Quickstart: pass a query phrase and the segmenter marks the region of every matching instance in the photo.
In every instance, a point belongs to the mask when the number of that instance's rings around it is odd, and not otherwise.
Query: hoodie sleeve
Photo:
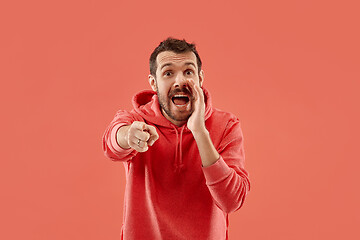
[[[224,135],[217,149],[220,157],[214,164],[203,168],[203,170],[207,185],[212,196],[217,206],[225,212],[228,213],[238,210],[243,204],[246,196],[250,188],[250,182],[248,176],[248,174],[244,168],[244,162],[245,158],[243,142],[243,135],[240,127],[240,123],[237,119],[233,119],[228,122]]]
[[[132,124],[132,122],[137,121],[143,121],[142,118],[135,115],[130,112],[122,110],[119,110],[105,131],[102,138],[104,154],[109,158],[114,161],[128,161],[132,159],[137,153],[137,151],[131,148],[129,149],[125,149],[121,148],[117,142],[116,137],[117,132],[120,127]]]

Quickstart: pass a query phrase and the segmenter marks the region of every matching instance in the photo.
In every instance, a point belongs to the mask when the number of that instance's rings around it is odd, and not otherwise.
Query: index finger
[[[194,88],[197,92],[200,98],[201,102],[205,101],[204,100],[204,95],[203,90],[200,86],[196,85],[194,85]]]
[[[154,140],[156,140],[160,137],[159,136],[157,132],[155,127],[151,125],[146,125],[145,129],[148,130],[148,131],[150,134],[153,139],[154,137]]]
[[[196,87],[197,87],[197,86],[194,81],[193,79],[190,79],[188,80],[189,84],[188,84],[190,88],[195,99],[195,101],[199,98],[201,98],[200,94],[201,96],[201,94]]]
[[[141,121],[135,121],[134,124],[135,122],[134,127],[137,129],[143,131],[146,127],[146,123]]]

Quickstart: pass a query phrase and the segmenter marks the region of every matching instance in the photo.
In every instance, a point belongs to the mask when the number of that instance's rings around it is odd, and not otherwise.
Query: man
[[[248,174],[244,169],[243,137],[239,121],[235,116],[212,107],[210,94],[203,86],[204,73],[201,69],[201,59],[194,45],[182,40],[167,38],[151,53],[149,82],[152,89],[143,91],[135,95],[133,99],[134,110],[130,111],[119,110],[105,132],[103,138],[103,146],[106,156],[113,160],[125,163],[126,183],[123,224],[121,234],[122,239],[128,240],[155,239],[213,240],[228,239],[228,214],[237,210],[241,207],[250,188]]]

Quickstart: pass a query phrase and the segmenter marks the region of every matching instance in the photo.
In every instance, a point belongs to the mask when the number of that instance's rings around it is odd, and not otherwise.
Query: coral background
[[[242,209],[230,215],[229,238],[250,240],[359,239],[360,209],[359,176],[360,68],[359,1],[292,0],[202,1],[137,1],[91,0],[35,1],[15,0],[0,2],[0,92],[1,121],[0,128],[1,164],[0,185],[1,239],[56,240],[103,239],[108,240],[119,239],[121,225],[125,179],[123,165],[105,158],[102,149],[101,136],[118,109],[131,109],[131,96],[140,90],[150,88],[147,81],[149,56],[153,49],[168,36],[182,38],[196,43],[204,64],[205,78],[204,85],[212,94],[214,106],[236,114],[241,122],[245,140],[246,166],[252,181],[252,188]]]

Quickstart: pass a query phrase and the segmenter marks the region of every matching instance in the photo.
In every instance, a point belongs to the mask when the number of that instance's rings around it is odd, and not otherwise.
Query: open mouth
[[[186,95],[181,94],[177,94],[172,97],[172,102],[177,106],[182,106],[186,105],[189,101],[189,97]]]

